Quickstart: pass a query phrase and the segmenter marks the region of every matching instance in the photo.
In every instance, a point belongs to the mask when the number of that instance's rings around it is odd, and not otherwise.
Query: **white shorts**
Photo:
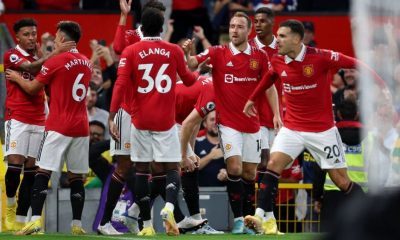
[[[89,153],[89,136],[85,137],[71,137],[65,136],[57,132],[53,131],[49,131],[44,134],[36,163],[36,165],[43,169],[58,172],[62,170],[64,162],[65,160],[68,171],[77,174],[84,174],[88,173],[89,167],[88,157]]]
[[[267,127],[262,126],[260,127],[261,141],[261,149],[270,149],[270,145],[271,147],[274,139],[275,139],[276,135],[275,129],[271,128],[267,128]]]
[[[156,162],[181,162],[181,151],[179,138],[177,128],[175,124],[171,129],[162,132],[154,131],[142,130],[136,129],[132,123],[131,128],[131,141],[132,145],[131,150],[131,160],[134,162],[152,162],[153,160]]]
[[[117,126],[119,131],[120,137],[120,142],[117,142],[111,138],[110,143],[110,154],[111,156],[118,155],[130,155],[131,145],[130,135],[131,123],[131,116],[126,111],[121,108],[120,108],[114,118],[114,122]]]
[[[26,158],[27,157],[31,157],[36,158],[38,153],[41,140],[43,137],[44,130],[44,126],[33,125],[24,123],[17,120],[12,119],[5,122],[5,150],[5,156],[11,155],[13,154],[22,155]]]
[[[187,157],[191,157],[195,156],[195,154],[189,142],[188,144],[186,154]],[[181,138],[181,130],[182,126],[181,125],[177,123],[176,125],[178,130],[179,138]],[[190,139],[189,140],[190,142]]]
[[[271,150],[271,153],[276,152],[281,152],[289,155],[293,159],[297,158],[300,153],[306,148],[310,152],[322,169],[327,169],[348,168],[344,156],[344,148],[338,131],[336,127],[332,127],[332,128],[323,132],[308,132],[294,131],[284,127],[278,132]],[[289,168],[291,164],[288,165],[287,168]]]
[[[261,146],[260,131],[253,133],[243,133],[229,127],[224,126],[220,124],[218,126],[222,149],[224,156],[225,160],[232,156],[238,155],[242,157],[242,162],[256,163],[260,163],[261,159],[260,157],[261,153]]]

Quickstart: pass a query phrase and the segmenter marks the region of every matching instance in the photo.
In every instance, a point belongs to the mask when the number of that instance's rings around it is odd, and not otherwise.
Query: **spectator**
[[[271,9],[276,12],[286,11],[296,11],[297,9],[298,4],[297,1],[299,0],[253,0],[254,8],[254,10],[256,10],[262,7],[267,7]]]
[[[219,147],[220,141],[218,135],[218,131],[216,125],[216,120],[215,111],[209,113],[206,117],[203,122],[203,126],[206,130],[206,135],[201,138],[196,140],[195,149],[196,155],[200,157],[199,170],[200,168],[199,177],[199,186],[222,186],[226,185],[225,182],[221,182],[217,177],[220,170],[225,168],[225,165],[221,148]]]
[[[86,102],[86,106],[88,111],[88,115],[89,121],[93,121],[96,120],[100,122],[104,125],[107,130],[108,128],[108,119],[109,115],[108,111],[102,109],[95,106],[97,101],[98,95],[97,91],[98,87],[97,86],[94,82],[90,82],[89,87],[89,94],[87,95]],[[105,135],[105,139],[109,139],[110,137],[108,131],[106,131]]]
[[[359,77],[359,71],[356,69],[342,69],[337,73],[343,78],[344,84],[344,88],[337,90],[333,95],[332,101],[335,106],[335,107],[339,107],[343,102],[344,100],[348,98],[352,98],[356,101],[358,100],[357,85],[358,85]],[[338,116],[336,108],[335,111],[335,120],[340,122],[340,118]]]
[[[310,21],[303,21],[304,29],[304,36],[303,41],[306,46],[315,47],[317,46],[317,44],[314,38],[315,38],[315,30],[314,23]]]
[[[190,1],[184,0],[174,0],[172,8],[171,19],[173,19],[174,32],[172,33],[171,40],[172,43],[177,43],[180,39],[185,38],[192,38],[193,26],[201,26],[204,30],[205,35],[208,40],[213,44],[217,42],[213,35],[213,30],[207,9],[204,6],[204,0],[194,0]]]

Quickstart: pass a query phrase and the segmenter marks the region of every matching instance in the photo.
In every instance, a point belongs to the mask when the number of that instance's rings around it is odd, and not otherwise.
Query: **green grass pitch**
[[[85,235],[79,236],[75,236],[67,234],[45,234],[41,235],[21,236],[15,236],[11,234],[7,233],[0,233],[0,239],[9,240],[28,240],[32,239],[43,240],[108,240],[106,239],[113,240],[168,240],[176,239],[183,240],[198,240],[202,239],[211,240],[224,240],[239,239],[243,240],[252,239],[284,240],[312,240],[320,238],[322,234],[308,233],[292,233],[286,234],[282,236],[260,235],[250,236],[252,235],[234,235],[230,234],[216,235],[196,235],[188,234],[182,235],[175,237],[168,236],[164,234],[159,234],[153,237],[139,237],[135,235],[111,236],[96,235],[92,234]]]

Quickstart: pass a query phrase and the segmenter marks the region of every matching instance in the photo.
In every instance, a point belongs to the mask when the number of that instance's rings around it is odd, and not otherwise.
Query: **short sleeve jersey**
[[[257,102],[257,107],[259,115],[260,121],[260,125],[268,128],[272,128],[274,127],[273,120],[274,115],[268,101],[265,96],[262,96]],[[260,49],[264,50],[268,55],[269,59],[271,59],[273,55],[277,54],[277,42],[275,36],[271,44],[267,46],[260,42],[258,38],[256,37],[249,41],[249,44]],[[279,108],[281,115],[281,117],[283,117],[282,94],[282,85],[280,81],[276,81],[274,85],[275,85],[277,91],[279,103]]]
[[[6,80],[6,86],[7,92],[5,106],[5,120],[14,119],[24,123],[43,126],[45,122],[45,95],[44,90],[33,96],[26,93],[15,83]],[[30,81],[34,79],[34,76],[28,72],[22,72],[18,70],[18,67],[25,62],[33,62],[39,59],[36,56],[29,54],[17,45],[16,47],[6,52],[4,56],[4,63],[5,69],[10,69],[19,71],[22,76],[25,80]]]
[[[171,128],[175,123],[175,87],[178,74],[185,85],[192,85],[196,80],[196,76],[190,72],[185,63],[182,49],[178,46],[161,40],[161,38],[143,38],[142,41],[128,47],[122,53],[118,69],[118,80],[122,86],[132,86],[132,101],[130,106],[132,122],[136,128],[142,130],[161,131],[165,131]]]
[[[259,129],[259,117],[248,117],[243,113],[243,109],[247,100],[252,92],[257,86],[263,75],[268,69],[268,64],[269,60],[267,54],[262,50],[249,46],[242,52],[238,50],[231,43],[227,46],[216,46],[212,47],[200,54],[196,56],[198,62],[200,63],[210,57],[210,63],[213,67],[212,73],[215,96],[218,123],[241,132],[250,133],[256,133]]]
[[[79,53],[76,49],[70,51],[60,54],[47,60],[36,78],[36,80],[44,84],[48,85],[50,95],[49,114],[45,126],[46,131],[55,131],[66,136],[75,137],[89,136],[88,114],[85,103],[85,99],[87,94],[89,81],[90,81],[92,68],[90,61],[83,55]]]
[[[176,122],[180,124],[184,121],[189,114],[195,109],[203,119],[211,111],[215,110],[214,90],[211,77],[200,76],[196,82],[196,83],[189,87],[184,86],[181,82],[177,82],[176,93]]]

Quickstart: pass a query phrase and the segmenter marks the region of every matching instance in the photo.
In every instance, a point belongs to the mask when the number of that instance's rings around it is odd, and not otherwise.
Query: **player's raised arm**
[[[190,53],[193,46],[194,40],[195,39],[187,39],[182,46],[183,51],[184,51],[188,67],[192,69],[193,69],[197,68],[199,63],[198,62],[195,56],[191,56]]]
[[[119,24],[117,27],[117,29],[114,37],[113,46],[114,51],[118,54],[121,54],[124,49],[127,45],[125,37],[126,27],[126,23],[128,15],[131,9],[131,6],[132,0],[126,1],[128,0],[121,0],[119,1],[120,5],[121,14],[120,17]]]
[[[177,51],[176,49],[177,72],[185,86],[189,86],[193,85],[196,81],[197,79],[197,75],[191,72],[186,65],[184,61],[184,58],[182,50],[178,46],[176,47]]]
[[[32,95],[36,95],[39,91],[43,89],[44,85],[44,84],[40,82],[35,79],[31,81],[28,81],[24,79],[23,78],[18,72],[13,70],[7,69],[6,72],[6,79],[7,79],[18,84],[27,94]]]

